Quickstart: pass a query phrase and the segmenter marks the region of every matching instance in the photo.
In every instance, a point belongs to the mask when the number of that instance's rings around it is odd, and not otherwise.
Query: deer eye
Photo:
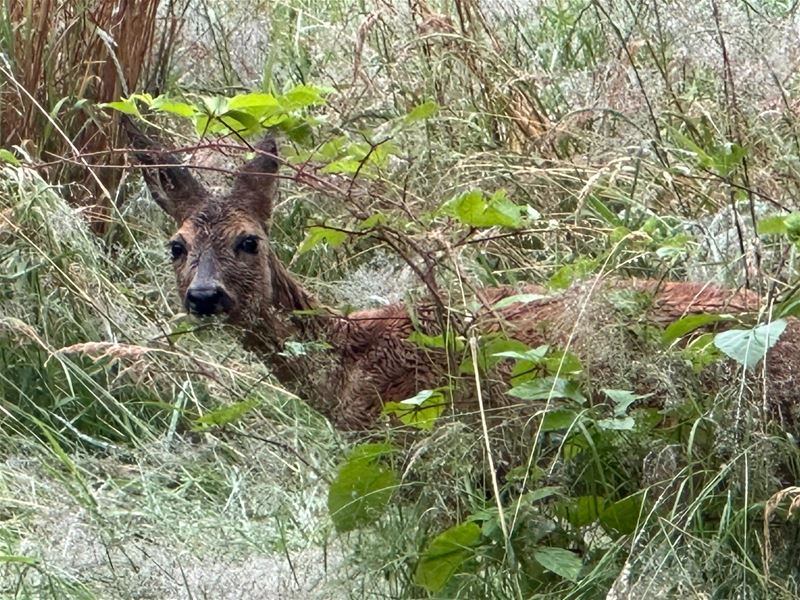
[[[258,244],[259,240],[257,236],[247,236],[242,239],[237,245],[236,250],[244,252],[250,254],[257,254],[258,250]]]
[[[169,246],[172,260],[176,261],[185,255],[187,251],[184,243],[180,241],[172,241]]]

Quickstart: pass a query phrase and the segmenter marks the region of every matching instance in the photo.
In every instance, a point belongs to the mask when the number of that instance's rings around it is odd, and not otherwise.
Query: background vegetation
[[[756,289],[768,301],[765,320],[796,311],[799,162],[798,6],[787,0],[711,2],[607,0],[351,2],[347,0],[96,2],[6,2],[0,9],[0,419],[0,595],[11,598],[797,598],[797,482],[800,463],[793,424],[772,422],[763,416],[758,373],[722,361],[709,336],[684,349],[672,344],[691,324],[667,332],[637,320],[631,297],[611,299],[634,342],[624,354],[600,337],[588,338],[581,359],[611,366],[595,381],[578,365],[561,373],[573,392],[488,434],[469,419],[440,418],[433,430],[406,437],[387,429],[368,440],[338,434],[303,402],[277,387],[267,367],[238,347],[235,334],[219,324],[197,323],[180,314],[163,242],[173,226],[150,201],[134,171],[122,170],[119,112],[150,104],[150,118],[206,168],[208,184],[219,187],[238,158],[213,146],[228,126],[254,136],[266,125],[280,130],[286,165],[272,242],[295,273],[331,305],[362,307],[418,298],[426,289],[417,274],[432,266],[442,287],[469,301],[474,286],[536,281],[557,291],[590,273],[706,280]],[[546,380],[556,347],[516,355]],[[730,387],[710,386],[693,367],[712,363],[736,376]],[[533,379],[520,400],[539,408]],[[584,402],[591,389],[607,398],[600,406]],[[651,390],[662,401],[656,406],[634,392]],[[502,477],[492,486],[488,454]]]

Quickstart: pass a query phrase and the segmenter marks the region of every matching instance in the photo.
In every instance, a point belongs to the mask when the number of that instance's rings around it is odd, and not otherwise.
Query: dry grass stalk
[[[145,355],[153,351],[151,348],[129,344],[113,342],[87,342],[75,344],[61,349],[59,353],[68,354],[78,354],[90,357],[95,360],[100,360],[106,358],[110,358],[122,360],[138,361]]]
[[[455,50],[454,55],[463,62],[479,83],[486,102],[486,110],[491,114],[504,114],[515,127],[508,133],[512,147],[523,147],[528,141],[541,139],[551,126],[547,115],[536,107],[537,101],[523,85],[523,78],[502,58],[506,53],[501,43],[483,17],[477,4],[469,0],[458,0],[455,4],[460,24],[458,32],[451,17],[434,12],[424,0],[416,0],[411,6],[420,36],[440,35],[460,38],[463,42],[455,44],[446,43]],[[483,37],[488,39],[490,51],[484,51]],[[506,80],[498,83],[498,76],[505,76]]]

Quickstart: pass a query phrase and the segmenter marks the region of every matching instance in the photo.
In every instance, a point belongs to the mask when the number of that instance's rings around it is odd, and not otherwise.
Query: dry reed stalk
[[[29,149],[38,149],[37,157],[49,160],[62,157],[69,159],[48,168],[46,175],[53,182],[80,182],[70,187],[70,196],[73,202],[87,207],[96,230],[103,230],[113,205],[103,190],[113,190],[119,181],[120,169],[98,168],[95,176],[88,174],[85,166],[75,166],[69,142],[73,143],[90,167],[111,167],[121,165],[125,157],[112,151],[119,143],[118,115],[108,117],[95,109],[93,103],[115,100],[136,86],[150,55],[156,21],[158,0],[98,0],[83,4],[70,1],[38,0],[27,2],[11,0],[0,19],[5,21],[0,43],[9,58],[4,67],[9,72],[0,90],[0,146],[21,145]],[[57,123],[55,128],[48,115]]]

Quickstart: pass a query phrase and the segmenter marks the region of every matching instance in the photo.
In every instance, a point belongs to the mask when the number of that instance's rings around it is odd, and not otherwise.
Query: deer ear
[[[231,200],[239,204],[244,204],[248,210],[262,222],[267,223],[270,219],[272,211],[272,202],[276,185],[276,175],[279,169],[277,145],[275,140],[271,135],[267,135],[254,146],[257,155],[240,169],[233,184],[231,195]]]
[[[200,205],[208,198],[208,192],[191,174],[188,168],[182,165],[175,155],[162,149],[157,143],[141,131],[131,120],[126,118],[123,122],[127,134],[134,148],[134,155],[139,163],[149,168],[143,169],[143,175],[151,194],[158,205],[177,222],[181,223]]]

